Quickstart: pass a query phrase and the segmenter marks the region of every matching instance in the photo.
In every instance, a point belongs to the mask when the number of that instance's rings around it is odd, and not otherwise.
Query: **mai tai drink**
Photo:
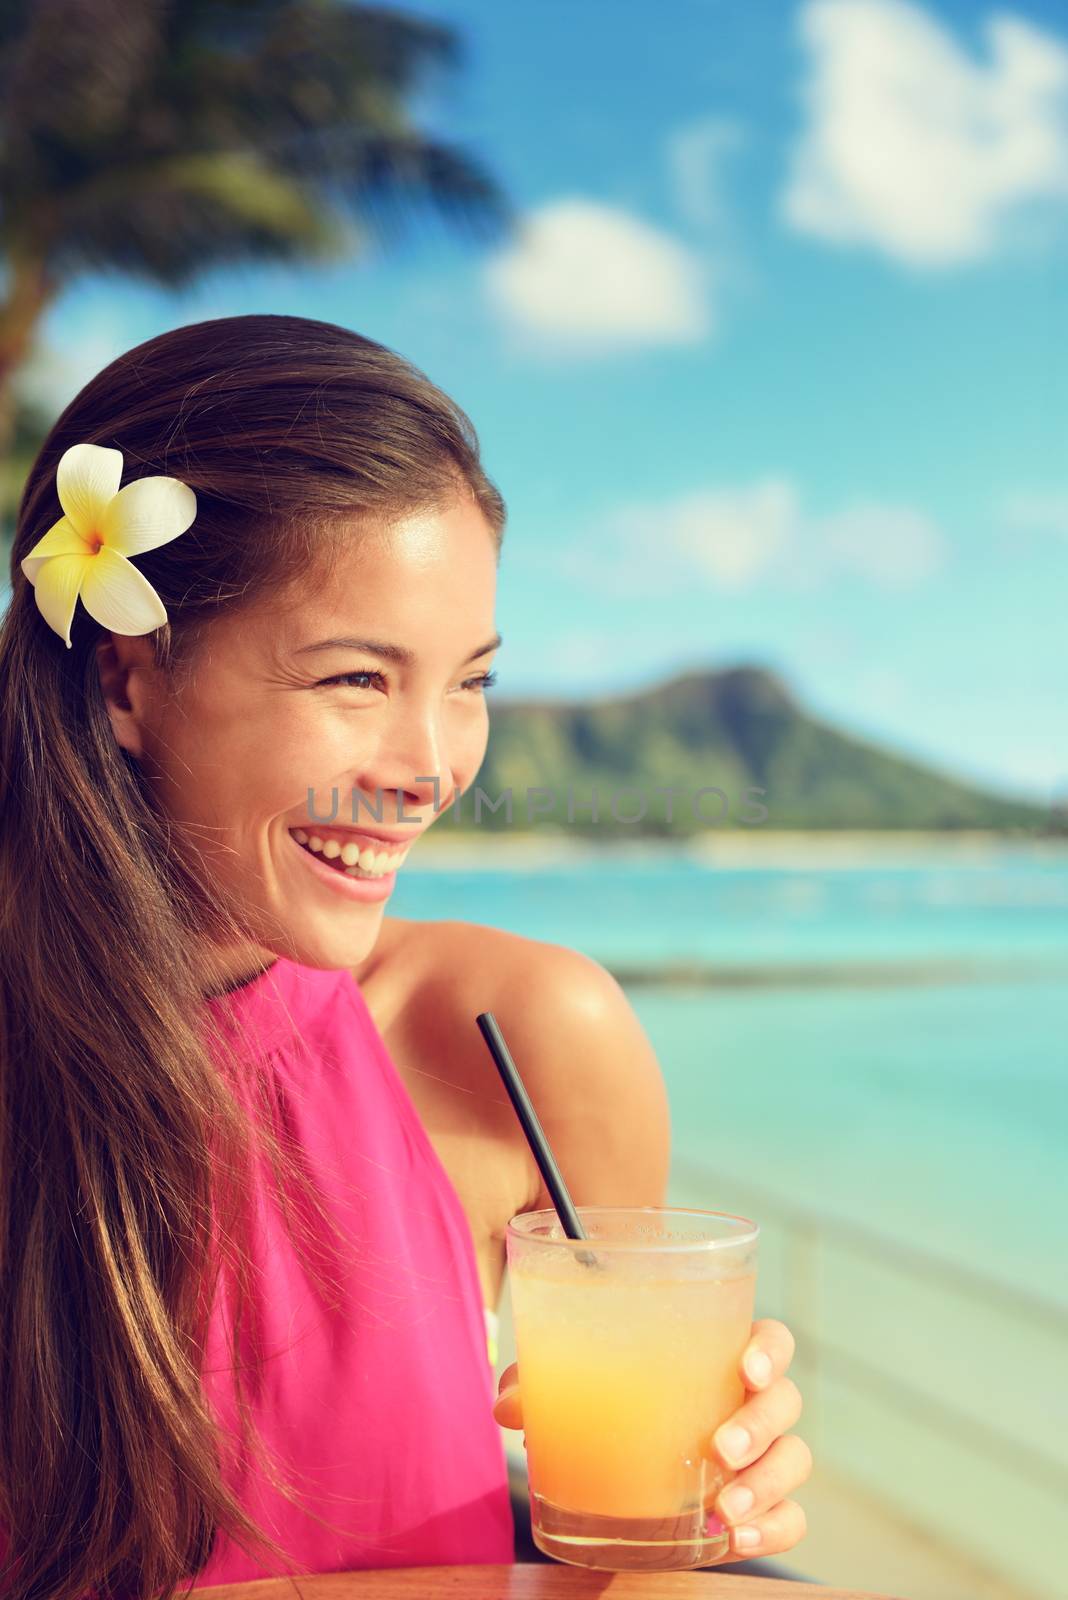
[[[507,1256],[528,1471],[533,1539],[538,1549],[565,1563],[607,1570],[674,1570],[696,1568],[718,1559],[728,1548],[728,1532],[711,1508],[723,1484],[734,1475],[709,1455],[711,1435],[742,1403],[746,1394],[738,1370],[753,1321],[758,1225],[728,1214],[670,1207],[626,1208],[579,1206],[587,1240],[568,1239],[553,1209],[519,1214],[507,1224]]]

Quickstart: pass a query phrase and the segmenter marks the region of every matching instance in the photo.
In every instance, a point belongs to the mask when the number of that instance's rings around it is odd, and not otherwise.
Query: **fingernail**
[[[761,1541],[760,1529],[750,1526],[734,1529],[734,1542],[737,1549],[752,1549],[758,1546]]]
[[[748,1431],[739,1425],[732,1424],[720,1428],[715,1436],[716,1446],[726,1461],[733,1465],[739,1463],[751,1448],[752,1440]]]
[[[753,1382],[759,1384],[764,1384],[770,1379],[772,1368],[771,1360],[767,1353],[759,1349],[750,1351],[745,1358],[744,1365],[746,1373]]]
[[[738,1483],[727,1488],[719,1497],[719,1505],[725,1517],[732,1522],[736,1522],[750,1511],[755,1502],[755,1495],[749,1487]]]

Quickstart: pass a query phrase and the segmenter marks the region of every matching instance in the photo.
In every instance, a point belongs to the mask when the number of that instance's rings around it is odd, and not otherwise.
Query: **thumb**
[[[493,1406],[493,1417],[500,1426],[518,1430],[523,1427],[522,1411],[518,1378],[518,1366],[513,1362],[501,1375],[498,1388],[498,1395]]]

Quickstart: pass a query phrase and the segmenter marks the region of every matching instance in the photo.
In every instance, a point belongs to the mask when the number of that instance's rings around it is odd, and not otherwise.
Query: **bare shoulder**
[[[411,990],[428,983],[458,984],[467,972],[477,984],[505,987],[520,980],[532,962],[545,971],[584,973],[586,989],[619,987],[600,964],[569,947],[458,919],[427,921],[389,917],[384,919],[375,948],[362,964],[354,970],[361,984],[386,978]],[[568,991],[577,997],[579,989],[572,985]]]
[[[666,1087],[654,1050],[627,996],[615,978],[597,961],[570,947],[464,921],[410,922],[390,918],[382,965],[394,970],[394,999],[440,1038],[445,1052],[470,1062],[473,1071],[494,1070],[475,1020],[479,1013],[491,1010],[499,1024],[577,1204],[663,1204],[670,1163],[670,1120]],[[541,1186],[536,1205],[549,1205],[548,1192]]]
[[[391,918],[386,920],[374,956],[358,972],[384,979],[388,971],[396,988],[403,989],[407,1003],[432,998],[448,1010],[452,1004],[477,1007],[470,1017],[471,1025],[479,1011],[493,1010],[503,1029],[505,1013],[531,1037],[544,1031],[538,1022],[565,1021],[568,1017],[610,1027],[625,1027],[627,1017],[636,1018],[618,982],[600,963],[569,947],[462,920],[420,921]]]

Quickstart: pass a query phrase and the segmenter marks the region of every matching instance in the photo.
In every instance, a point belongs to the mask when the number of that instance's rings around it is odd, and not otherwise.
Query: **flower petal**
[[[146,634],[167,622],[167,613],[154,588],[125,556],[105,545],[88,563],[88,571],[81,588],[81,599],[87,610],[102,626],[118,634],[132,636]]]
[[[195,494],[186,484],[170,476],[155,476],[135,480],[121,489],[106,508],[102,529],[105,542],[110,548],[128,556],[136,555],[164,544],[185,531],[195,519],[197,507]]]
[[[46,560],[59,555],[90,555],[93,549],[64,516],[48,530],[21,561],[21,569],[31,583],[35,583],[38,570]]]
[[[44,562],[39,570],[34,587],[36,603],[40,612],[47,622],[64,640],[67,647],[71,648],[70,627],[79,592],[87,572],[97,558],[80,554],[57,554]]]
[[[99,531],[106,507],[118,491],[121,478],[123,458],[119,450],[80,442],[65,451],[58,465],[56,479],[57,494],[64,512],[77,531],[87,538]]]

